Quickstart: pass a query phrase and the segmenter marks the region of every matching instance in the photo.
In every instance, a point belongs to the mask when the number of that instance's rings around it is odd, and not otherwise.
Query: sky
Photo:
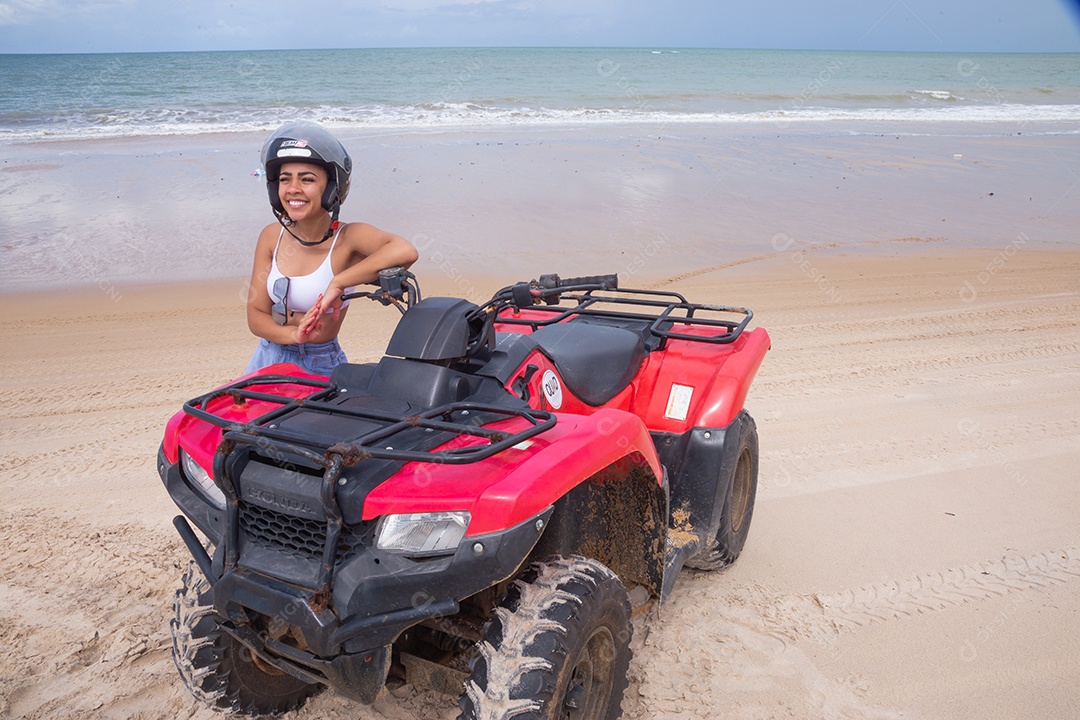
[[[985,52],[1080,52],[1080,0],[374,0],[0,0],[0,53],[105,52],[455,46],[628,46]]]

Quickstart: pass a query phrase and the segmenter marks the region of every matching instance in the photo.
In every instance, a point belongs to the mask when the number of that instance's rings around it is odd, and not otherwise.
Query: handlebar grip
[[[604,289],[613,290],[618,288],[618,278],[617,274],[586,276],[567,278],[560,278],[558,283],[559,287],[566,287],[582,285],[599,285]]]

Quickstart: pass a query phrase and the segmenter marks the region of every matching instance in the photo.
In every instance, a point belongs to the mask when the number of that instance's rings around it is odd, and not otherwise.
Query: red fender
[[[370,520],[382,515],[465,509],[471,513],[467,537],[509,528],[543,511],[575,486],[610,466],[628,461],[650,469],[658,485],[662,480],[662,470],[647,428],[636,416],[620,410],[602,409],[591,415],[560,414],[554,428],[483,461],[464,465],[412,462],[370,492],[365,501],[363,519]],[[507,421],[507,429],[521,420]]]
[[[770,337],[763,327],[743,332],[731,345],[717,346],[682,341],[670,343],[667,351],[661,355],[659,365],[649,367],[651,380],[637,396],[642,401],[631,409],[643,416],[652,430],[681,434],[692,427],[727,427],[742,409],[753,379],[771,345]]]

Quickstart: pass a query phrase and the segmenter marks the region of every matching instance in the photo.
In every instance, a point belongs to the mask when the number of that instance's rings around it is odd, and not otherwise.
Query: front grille
[[[289,515],[248,503],[240,503],[240,526],[247,539],[257,544],[304,559],[321,561],[326,540],[326,522]],[[340,534],[335,563],[347,560],[362,543],[361,534],[344,527]]]

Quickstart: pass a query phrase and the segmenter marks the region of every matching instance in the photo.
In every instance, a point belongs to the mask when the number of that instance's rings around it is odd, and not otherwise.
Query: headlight
[[[188,479],[194,482],[202,492],[203,496],[219,509],[225,509],[225,497],[222,491],[213,480],[207,471],[192,458],[182,447],[179,453],[183,470]]]
[[[455,550],[464,536],[470,520],[470,513],[466,511],[454,511],[452,512],[434,512],[392,515],[385,516],[381,522],[377,535],[376,545],[379,549],[413,554],[446,552]]]

